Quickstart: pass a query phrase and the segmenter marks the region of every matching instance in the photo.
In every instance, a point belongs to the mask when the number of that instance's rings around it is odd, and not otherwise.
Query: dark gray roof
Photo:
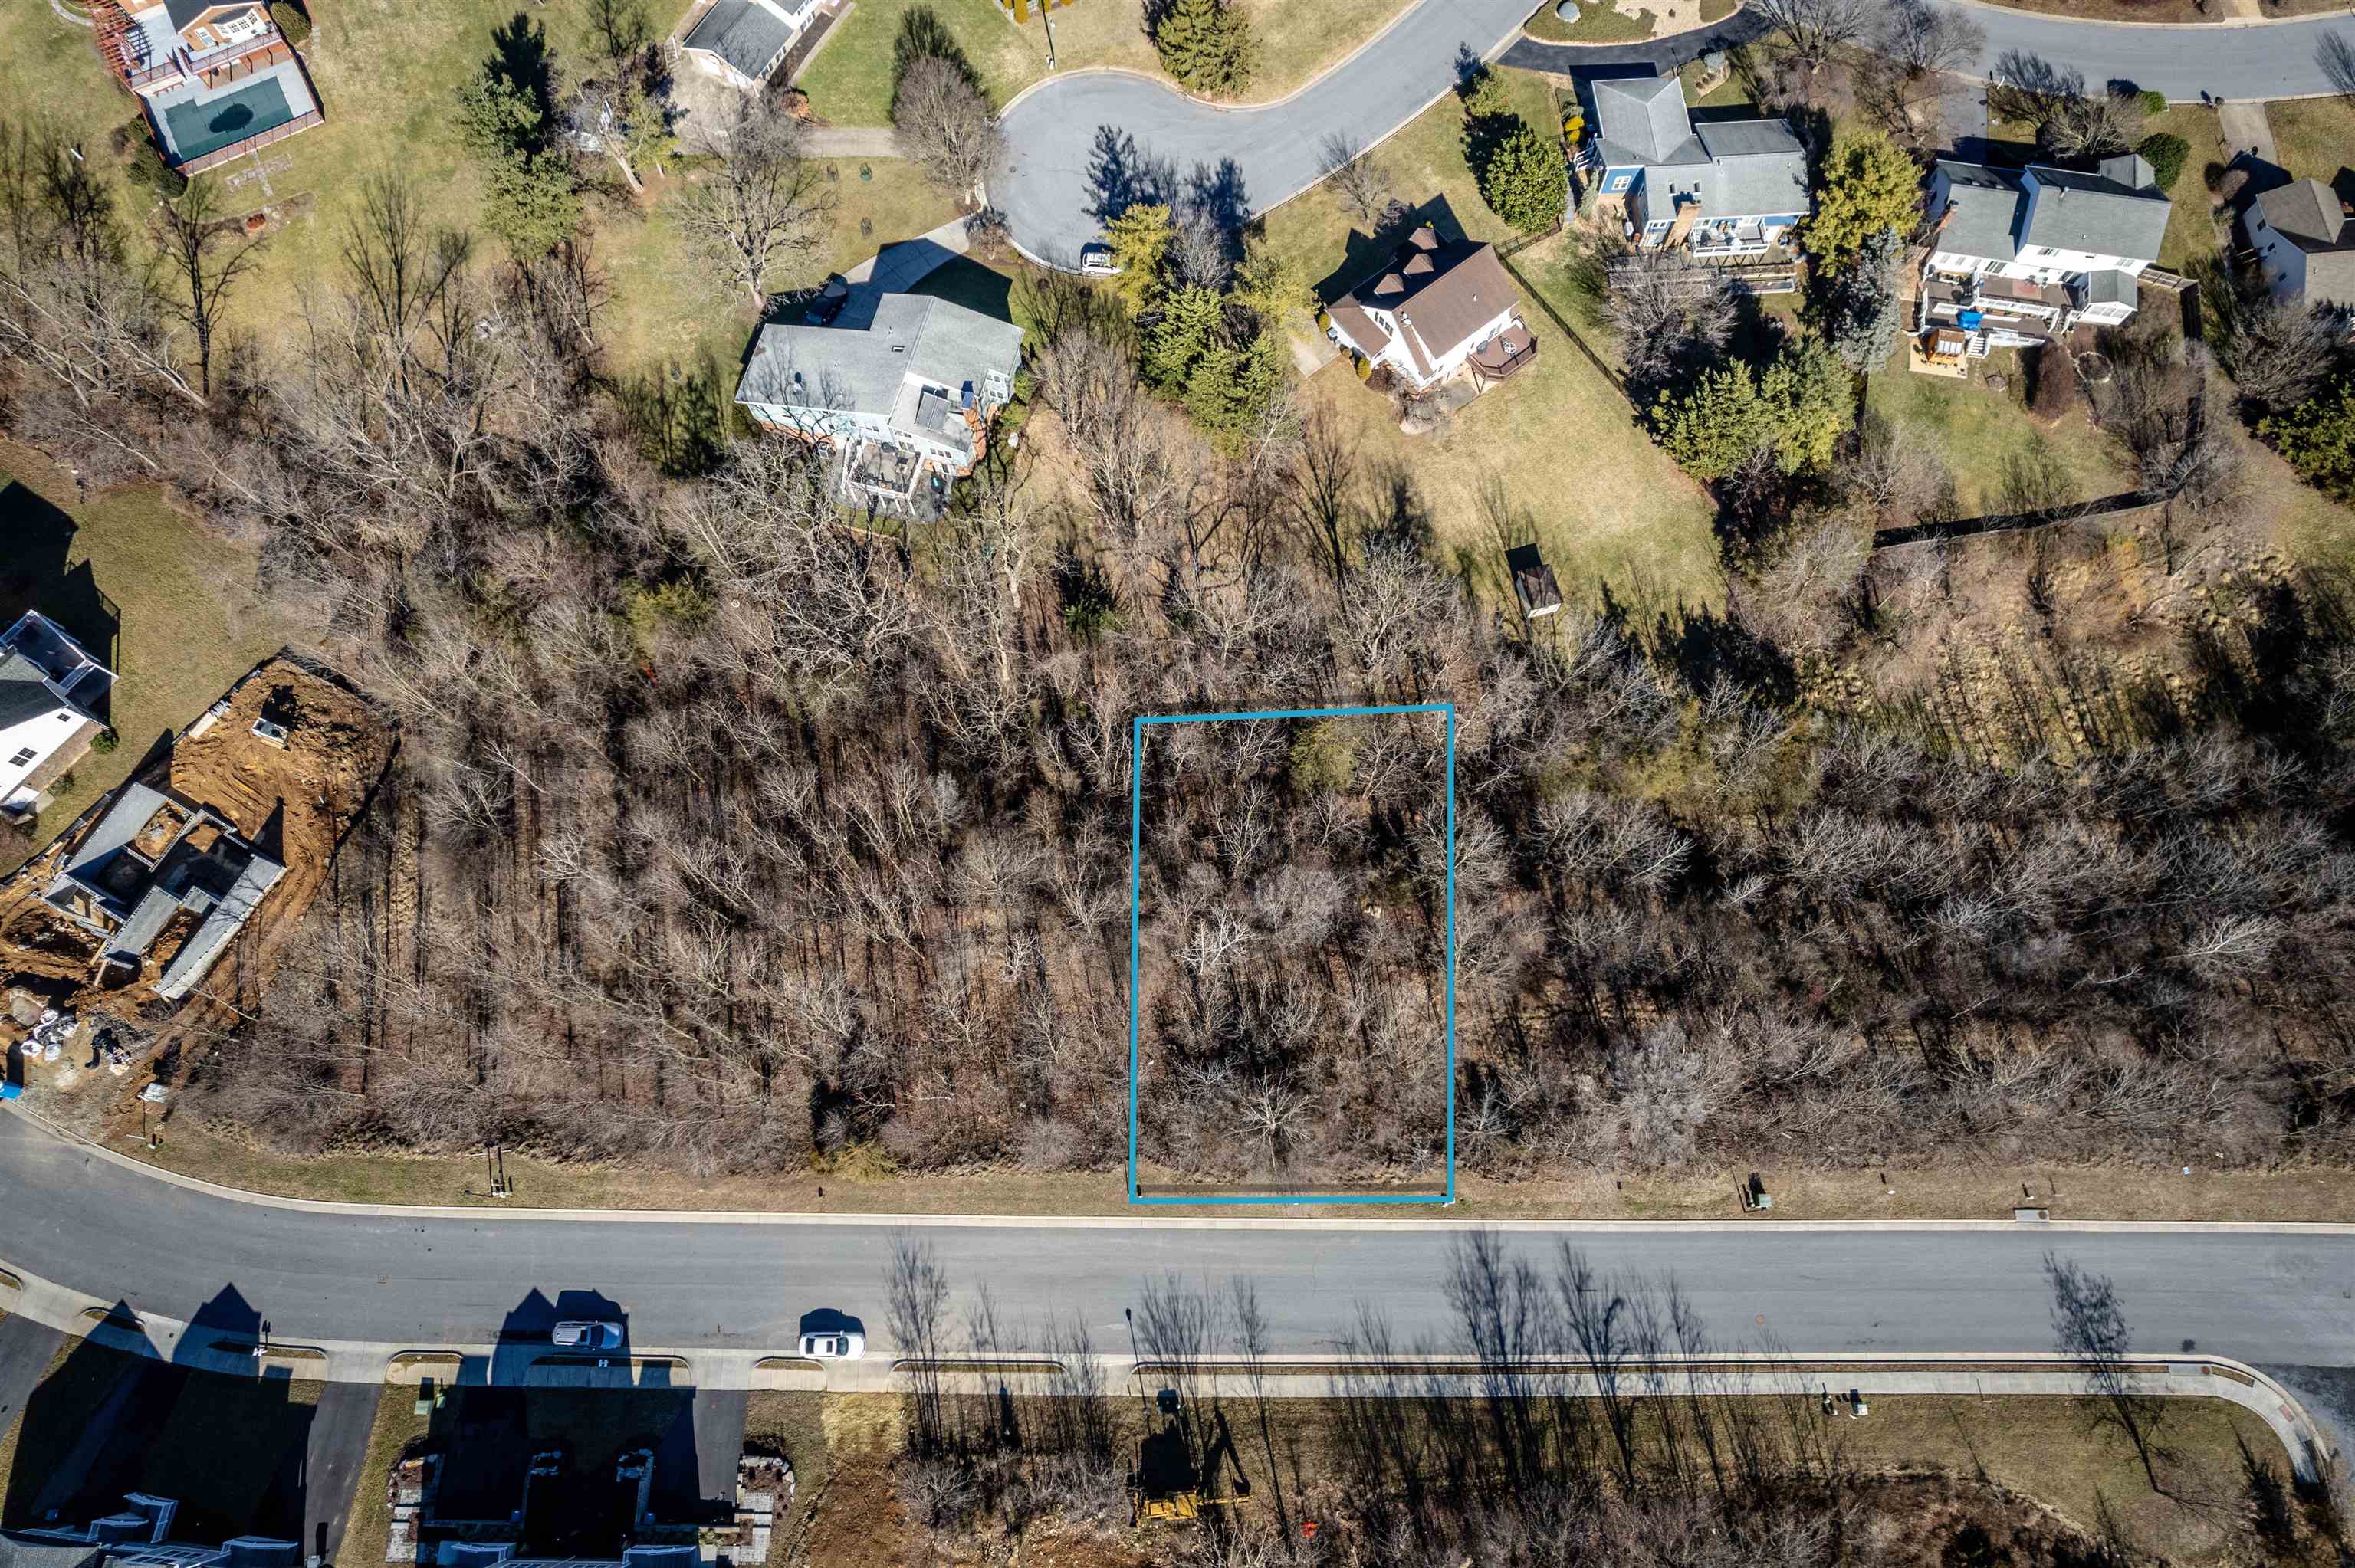
[[[763,80],[795,38],[797,30],[755,0],[717,0],[684,38],[683,48],[712,53],[749,78]]]
[[[1592,83],[1599,152],[1606,164],[1681,165],[1702,163],[1707,155],[1692,132],[1678,77],[1671,76],[1647,79],[1604,79]]]
[[[1954,254],[2009,261],[2017,252],[2016,232],[2021,191],[2018,177],[2007,171],[1957,161],[1941,160],[1935,167],[1947,180],[1948,208],[1931,249]]]
[[[762,328],[735,397],[738,402],[790,408],[838,409],[879,416],[912,428],[918,414],[917,383],[929,383],[957,395],[969,386],[978,397],[993,371],[1010,380],[1018,367],[1022,328],[948,302],[920,295],[887,294],[879,299],[871,322],[862,327],[780,325]]]
[[[2154,188],[2137,189],[2107,175],[2030,164],[2022,181],[2036,189],[2020,243],[2155,262],[2161,251],[2171,207],[2167,197]]]
[[[2267,225],[2307,252],[2339,249],[2346,236],[2347,217],[2337,194],[2322,182],[2308,178],[2268,190],[2255,197],[2256,207]]]
[[[0,658],[0,730],[70,705],[48,687],[47,673],[25,655],[12,652]]]
[[[2139,285],[2134,275],[2116,270],[2104,269],[2085,275],[2083,285],[2085,304],[2124,304],[2131,308],[2138,308]]]

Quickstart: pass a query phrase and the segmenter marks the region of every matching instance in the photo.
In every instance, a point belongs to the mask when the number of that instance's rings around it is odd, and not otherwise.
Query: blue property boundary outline
[[[1430,704],[1135,715],[1132,720],[1132,813],[1127,1200],[1131,1204],[1163,1205],[1334,1203],[1373,1204],[1454,1203],[1455,1195],[1456,1028],[1455,819],[1456,744],[1455,711],[1451,702]],[[1147,726],[1256,720],[1314,719],[1442,713],[1446,722],[1444,1005],[1446,1107],[1445,1186],[1444,1193],[1249,1194],[1245,1195],[1142,1195],[1138,1189],[1139,1017],[1142,796],[1145,734]]]

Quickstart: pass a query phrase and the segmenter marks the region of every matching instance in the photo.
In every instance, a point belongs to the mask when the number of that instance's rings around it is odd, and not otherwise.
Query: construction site
[[[0,1044],[5,1044],[5,1094],[33,1096],[46,1112],[89,1133],[164,1100],[178,1045],[233,1028],[257,1003],[388,764],[395,744],[391,726],[331,672],[284,652],[259,664],[0,886]]]

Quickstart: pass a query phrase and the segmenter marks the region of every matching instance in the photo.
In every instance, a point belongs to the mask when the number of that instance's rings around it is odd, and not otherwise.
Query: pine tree
[[[1153,27],[1154,42],[1166,71],[1181,83],[1196,91],[1233,95],[1247,88],[1255,62],[1255,47],[1245,16],[1217,0],[1173,0]]]
[[[1170,392],[1184,390],[1196,366],[1217,341],[1221,324],[1222,302],[1220,295],[1212,290],[1188,286],[1171,290],[1162,303],[1163,319],[1150,333],[1144,346],[1141,366],[1147,382]]]
[[[1114,285],[1134,308],[1142,308],[1157,296],[1161,287],[1161,270],[1176,233],[1167,204],[1139,203],[1126,208],[1105,224],[1105,238],[1121,270]]]
[[[1241,437],[1274,398],[1283,387],[1286,363],[1273,334],[1263,333],[1241,346],[1214,343],[1195,366],[1186,387],[1187,407],[1197,421],[1219,438]]]
[[[1681,398],[1664,393],[1655,403],[1654,419],[1663,445],[1674,461],[1695,477],[1708,482],[1726,477],[1773,435],[1773,418],[1749,366],[1739,363],[1703,373]]]
[[[1519,232],[1530,234],[1551,225],[1562,217],[1567,197],[1567,169],[1559,150],[1518,116],[1489,148],[1476,173],[1481,195],[1490,208]]]
[[[1902,328],[1902,315],[1898,270],[1904,246],[1904,237],[1893,228],[1881,229],[1866,239],[1843,286],[1838,305],[1828,329],[1833,347],[1851,368],[1870,374],[1887,363]]]
[[[1910,233],[1921,208],[1920,174],[1910,156],[1882,132],[1862,129],[1839,135],[1826,163],[1814,216],[1805,222],[1802,231],[1806,247],[1821,260],[1839,260],[1854,253],[1871,236],[1891,227]]]
[[[1767,416],[1767,439],[1774,447],[1777,465],[1785,475],[1830,463],[1838,440],[1852,423],[1855,399],[1853,377],[1838,357],[1818,339],[1806,338],[1788,344],[1757,378],[1758,396]]]

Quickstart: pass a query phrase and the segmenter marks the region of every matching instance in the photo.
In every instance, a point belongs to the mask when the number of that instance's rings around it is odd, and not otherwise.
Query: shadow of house
[[[1402,238],[1420,228],[1430,227],[1443,241],[1452,244],[1463,240],[1466,236],[1446,196],[1435,196],[1412,207],[1399,206],[1372,231],[1352,228],[1345,240],[1345,254],[1340,265],[1316,284],[1315,292],[1320,303],[1329,304],[1354,288],[1392,255]]]
[[[491,1361],[469,1361],[451,1386],[419,1391],[432,1411],[427,1431],[398,1465],[393,1481],[396,1552],[416,1561],[481,1564],[543,1559],[654,1564],[698,1555],[698,1532],[734,1521],[747,1397],[671,1385],[668,1363],[632,1359],[623,1308],[598,1291],[533,1289],[506,1316]],[[568,1323],[618,1326],[621,1344],[577,1351],[553,1342],[557,1327]]]
[[[125,1306],[78,1343],[26,1401],[16,1463],[0,1502],[0,1525],[13,1541],[78,1563],[176,1564],[178,1568],[294,1568],[313,1505],[339,1513],[344,1499],[309,1497],[314,1407],[282,1364],[246,1372],[221,1370],[248,1360],[264,1328],[261,1317],[231,1285],[197,1311],[167,1361],[144,1336],[120,1327],[133,1320]]]
[[[115,665],[121,617],[119,609],[97,585],[90,561],[70,562],[72,541],[79,526],[69,515],[25,485],[12,481],[0,489],[0,624],[12,623],[27,610],[39,610],[101,662]]]

